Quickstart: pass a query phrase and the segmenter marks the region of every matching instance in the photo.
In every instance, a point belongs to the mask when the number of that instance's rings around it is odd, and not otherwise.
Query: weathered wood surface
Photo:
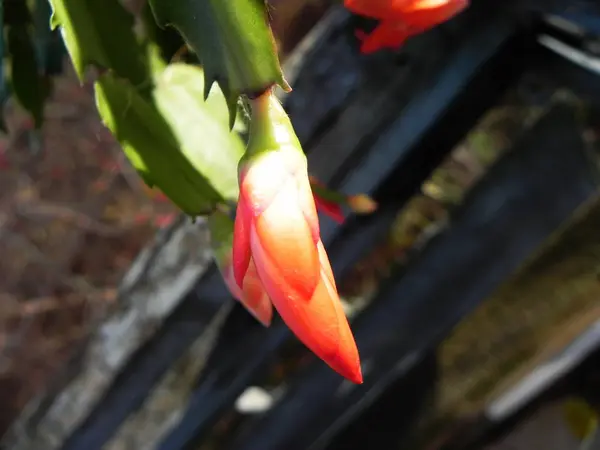
[[[140,254],[123,280],[119,292],[119,308],[103,322],[72,365],[49,391],[31,403],[4,439],[6,448],[42,448],[46,449],[57,448],[72,431],[92,409],[136,350],[154,334],[163,320],[178,304],[210,263],[211,257],[207,244],[209,237],[207,229],[203,221],[193,224],[183,218],[158,234],[155,241]]]
[[[186,448],[202,431],[208,429],[262,369],[268,360],[289,338],[289,333],[277,320],[271,331],[260,328],[239,306],[232,303],[209,259],[205,225],[181,222],[160,237],[154,246],[159,252],[148,274],[138,268],[146,265],[138,262],[124,281],[122,307],[105,322],[69,370],[71,374],[28,408],[3,441],[4,448],[17,450],[100,449]],[[351,193],[366,190],[384,202],[381,211],[369,219],[353,220],[343,229],[324,219],[323,238],[329,247],[336,276],[343,273],[380,238],[403,203],[519,71],[523,54],[514,40],[527,21],[519,23],[513,15],[503,9],[484,10],[477,5],[464,17],[410,42],[399,55],[381,54],[365,57],[358,54],[353,34],[354,22],[342,8],[334,8],[289,58],[286,71],[294,81],[294,91],[286,97],[286,106],[306,148],[313,173]],[[501,83],[490,83],[490,77],[480,77],[475,89],[488,92],[489,98],[461,96],[481,71],[494,72]],[[511,52],[514,65],[484,65],[491,56],[502,50],[507,57]],[[324,386],[332,385],[333,380],[317,362],[309,379],[324,377]],[[449,107],[459,115],[447,118]],[[131,282],[143,272],[142,282]],[[139,261],[149,260],[150,249]],[[379,387],[366,386],[361,394]],[[368,336],[360,335],[359,340],[370,342]],[[184,296],[196,282],[198,288]]]
[[[385,386],[392,384],[418,363],[426,352],[469,312],[483,300],[584,203],[600,193],[600,172],[598,168],[598,148],[593,154],[583,140],[583,127],[578,124],[573,108],[559,107],[544,118],[502,159],[467,197],[447,230],[435,238],[403,276],[388,285],[354,323],[353,329],[361,350],[361,357],[369,363],[364,385],[351,388],[317,366],[292,386],[286,397],[264,420],[248,424],[248,430],[232,448],[243,450],[257,449],[360,448],[378,441],[382,446],[389,436],[378,436],[376,426],[356,423],[344,441],[332,446],[328,438],[338,429],[353,422],[359,404],[375,400]],[[462,372],[463,365],[439,368],[446,377],[449,370],[456,370],[457,383],[445,387],[451,392],[437,392],[453,404],[448,413],[458,413],[457,405],[466,403],[477,390],[468,381],[486,382],[485,377],[478,376],[474,366]],[[485,366],[478,370],[492,370],[491,376],[501,378],[504,359],[515,356],[508,345],[501,356],[485,348],[481,350],[487,356]],[[462,352],[477,360],[472,342]],[[476,333],[473,339],[481,345],[483,335]],[[396,415],[391,421],[397,425],[402,419]],[[463,381],[459,376],[466,373],[470,375]],[[493,325],[488,318],[482,324]],[[359,430],[370,429],[361,436]],[[519,341],[504,340],[515,345]],[[500,322],[496,325],[502,327],[507,324]]]

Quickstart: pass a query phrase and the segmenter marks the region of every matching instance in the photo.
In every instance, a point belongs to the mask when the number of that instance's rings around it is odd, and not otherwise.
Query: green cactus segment
[[[7,42],[8,52],[11,57],[11,66],[10,77],[13,91],[15,96],[21,105],[32,115],[34,122],[36,128],[40,128],[43,121],[43,111],[44,103],[50,92],[50,79],[40,74],[35,48],[27,26],[23,25],[14,25],[9,27],[7,35]]]
[[[60,33],[57,29],[52,30],[50,26],[50,21],[52,14],[52,9],[48,0],[27,0],[32,18],[33,32],[33,40],[36,51],[36,55],[39,68],[44,75],[49,76],[58,75],[62,73],[64,57],[67,53]]]
[[[216,203],[237,199],[238,191],[236,168],[243,151],[243,144],[237,134],[229,132],[226,121],[221,120],[227,114],[220,91],[214,91],[205,103],[202,92],[196,92],[202,87],[203,77],[201,69],[177,63],[166,69],[158,80],[153,91],[154,104],[141,96],[131,84],[110,74],[101,75],[96,84],[96,103],[105,125],[110,129],[122,146],[128,158],[147,184],[157,187],[186,213],[192,216],[201,215],[212,209]]]
[[[51,22],[53,29],[60,25],[64,41],[79,79],[83,81],[87,66],[93,65],[112,70],[119,76],[127,79],[135,86],[147,85],[150,80],[146,57],[141,44],[137,39],[133,30],[134,20],[133,16],[123,8],[119,0],[50,0],[53,12]]]
[[[265,0],[150,0],[150,5],[160,26],[171,25],[179,31],[198,56],[205,70],[205,93],[208,94],[211,86],[216,80],[226,96],[232,122],[235,118],[237,99],[240,94],[254,94],[262,92],[274,84],[279,84],[284,90],[290,90],[281,69],[272,33],[268,23]]]
[[[185,46],[185,42],[179,33],[174,28],[162,28],[158,26],[155,19],[149,3],[146,2],[141,11],[140,17],[145,37],[159,48],[160,55],[165,62],[170,62],[177,53]],[[186,60],[184,61],[192,64],[192,61]],[[194,63],[198,62],[196,58]],[[187,52],[184,54],[187,56]]]
[[[211,247],[216,262],[220,269],[223,270],[225,264],[231,260],[232,256],[233,237],[234,227],[234,223],[231,217],[225,213],[220,211],[216,211],[208,217],[208,223],[211,239]]]
[[[238,195],[237,165],[244,152],[244,144],[238,134],[229,132],[227,124],[228,112],[221,89],[214,89],[205,101],[202,87],[204,83],[204,74],[202,70],[194,66],[183,64],[170,64],[154,89],[154,100],[157,107],[178,137],[183,152],[196,168],[210,180],[212,186],[222,199],[229,201],[237,201]]]

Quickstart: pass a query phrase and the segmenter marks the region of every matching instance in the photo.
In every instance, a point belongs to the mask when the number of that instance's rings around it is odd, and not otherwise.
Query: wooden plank
[[[158,234],[155,241],[140,254],[123,280],[120,289],[119,309],[112,314],[100,326],[87,345],[54,386],[32,402],[2,440],[3,444],[12,449],[42,449],[49,450],[59,447],[93,409],[135,352],[144,345],[159,327],[162,320],[174,310],[185,295],[212,262],[208,244],[209,234],[204,222],[200,221],[194,225],[187,219],[183,218]],[[200,326],[198,316],[185,323],[180,320],[174,319],[181,327],[183,336]],[[186,344],[182,342],[173,351],[182,351]]]
[[[260,421],[249,424],[248,429],[232,448],[241,450],[262,449],[364,448],[365,442],[352,426],[343,441],[332,446],[330,440],[351,423],[359,430],[361,425],[354,421],[362,410],[374,401],[421,360],[426,350],[431,348],[466,314],[472,310],[584,202],[599,193],[600,181],[595,155],[590,154],[573,108],[561,106],[553,110],[528,133],[505,158],[501,160],[468,196],[453,218],[451,227],[433,240],[423,253],[400,279],[388,284],[371,306],[358,318],[353,326],[365,368],[365,384],[359,387],[343,382],[322,367],[315,367],[293,386],[282,402]],[[377,439],[373,429],[367,439]]]

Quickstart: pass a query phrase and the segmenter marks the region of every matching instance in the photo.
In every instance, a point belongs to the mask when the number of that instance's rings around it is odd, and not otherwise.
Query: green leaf
[[[171,25],[180,32],[193,50],[197,53],[205,71],[205,92],[207,95],[213,83],[217,81],[226,96],[232,122],[235,117],[237,99],[240,94],[252,95],[263,91],[274,84],[279,84],[283,89],[290,90],[280,67],[273,37],[268,22],[265,0],[150,0],[150,4],[158,23],[162,26]]]
[[[11,55],[11,77],[12,87],[15,95],[20,104],[33,116],[36,128],[40,128],[43,121],[43,111],[44,103],[50,91],[50,80],[40,74],[37,62],[36,55],[27,26],[16,25],[9,27],[7,41],[9,54]]]
[[[221,89],[214,89],[205,101],[203,88],[205,75],[200,68],[185,64],[171,64],[163,73],[154,90],[154,99],[156,105],[177,136],[183,151],[196,168],[210,179],[211,184],[223,199],[237,201],[238,193],[237,165],[244,152],[244,145],[237,133],[230,132],[227,125],[228,112]]]
[[[175,55],[185,44],[180,34],[175,30],[171,28],[164,29],[159,27],[155,19],[149,4],[146,2],[141,12],[141,20],[143,25],[145,37],[151,42],[155,44],[160,50],[160,54],[165,62],[169,62]]]
[[[118,0],[50,0],[54,12],[51,21],[53,29],[57,26],[62,27],[63,38],[79,79],[83,80],[86,68],[90,65],[96,65],[102,68],[111,69],[119,76],[127,79],[136,87],[148,85],[151,80],[143,47],[138,41],[133,30],[134,20],[133,16],[125,10]]]
[[[221,211],[214,211],[208,218],[207,222],[209,227],[211,247],[215,260],[220,269],[223,270],[226,263],[230,261],[232,257],[234,222],[232,218],[227,214]]]
[[[229,132],[226,119],[227,113],[221,92],[215,90],[205,103],[203,99],[203,75],[200,69],[181,64],[176,64],[168,67],[158,79],[153,92],[154,104],[142,97],[131,84],[110,74],[102,75],[96,84],[96,103],[104,123],[113,133],[121,144],[128,158],[146,182],[151,186],[155,185],[188,215],[201,215],[214,208],[215,203],[238,199],[237,164],[243,152],[243,144],[237,134]]]
[[[29,8],[32,16],[33,30],[33,40],[36,51],[36,55],[39,67],[44,74],[50,76],[62,73],[62,68],[63,58],[66,52],[62,38],[57,30],[52,30],[50,26],[50,20],[52,13],[52,9],[48,0],[28,0]]]

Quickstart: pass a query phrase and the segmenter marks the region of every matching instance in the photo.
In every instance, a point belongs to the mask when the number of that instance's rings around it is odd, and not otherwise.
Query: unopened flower
[[[248,149],[239,166],[240,193],[235,222],[233,242],[233,275],[237,286],[243,289],[253,262],[262,285],[283,320],[301,341],[338,373],[356,383],[362,382],[358,351],[340,301],[330,264],[320,236],[319,223],[307,171],[307,162],[290,122],[279,102],[269,92],[252,101],[252,117]]]

